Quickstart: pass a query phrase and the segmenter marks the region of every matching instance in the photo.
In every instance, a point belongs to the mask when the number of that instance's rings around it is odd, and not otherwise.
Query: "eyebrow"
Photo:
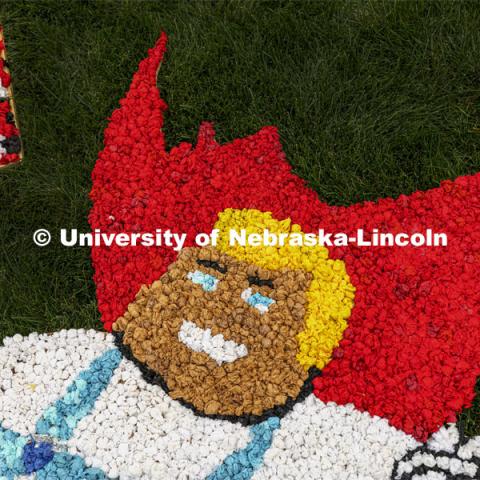
[[[221,266],[218,262],[209,260],[197,259],[197,263],[206,267],[214,269],[224,274],[227,272],[227,268],[223,266]]]
[[[249,276],[248,279],[250,285],[265,286],[267,286],[273,289],[274,288],[273,281],[268,279],[261,279],[257,276]]]

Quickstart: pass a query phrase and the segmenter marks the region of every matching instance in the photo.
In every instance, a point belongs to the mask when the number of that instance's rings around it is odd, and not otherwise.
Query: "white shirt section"
[[[200,417],[170,398],[161,388],[144,381],[137,366],[123,358],[109,384],[97,400],[91,413],[80,421],[66,446],[71,453],[81,455],[89,466],[99,467],[110,477],[119,476],[121,480],[141,480],[202,479],[209,475],[233,452],[245,448],[251,439],[250,429],[234,423]],[[412,437],[388,425],[387,421],[355,410],[353,406],[338,406],[333,403],[325,404],[311,394],[305,401],[297,404],[281,421],[280,428],[274,432],[272,445],[265,454],[264,463],[254,474],[254,480],[278,479],[353,480],[389,480],[394,462],[418,444]],[[0,424],[24,435],[35,433],[36,423],[45,410],[64,394],[74,379],[105,351],[114,347],[112,335],[93,331],[71,330],[48,335],[15,336],[5,340],[5,347],[0,349]]]
[[[147,383],[132,362],[122,359],[109,385],[96,402],[93,411],[78,424],[71,439],[67,443],[68,452],[83,456],[88,466],[99,467],[112,478],[118,476],[122,479],[174,479],[203,478],[214,470],[231,453],[246,446],[250,439],[249,430],[239,424],[200,417],[170,398],[161,388]],[[26,337],[18,335],[4,340],[4,346],[0,351],[0,425],[24,435],[34,434],[36,423],[46,409],[66,393],[67,388],[79,374],[107,350],[115,348],[112,335],[96,331],[70,330],[48,335],[33,334]]]
[[[35,433],[35,425],[45,409],[66,393],[67,388],[81,370],[87,369],[91,362],[105,351],[113,347],[113,337],[107,334],[90,330],[64,330],[51,335],[34,333],[26,337],[18,335],[4,339],[4,347],[0,349],[0,421],[3,426],[24,435]]]
[[[326,404],[311,394],[303,403],[296,404],[293,410],[282,420],[280,429],[275,432],[271,448],[266,452],[263,466],[254,473],[253,480],[277,479],[288,480],[294,479],[337,480],[389,480],[395,460],[402,458],[406,451],[419,445],[412,437],[390,426],[386,420],[357,411],[352,405],[340,406],[330,402]]]
[[[133,479],[145,479],[158,480],[204,478],[223,462],[225,458],[236,450],[244,448],[250,440],[249,429],[227,421],[214,420],[198,416],[169,397],[159,386],[151,385],[143,379],[139,370],[132,362],[123,359],[109,385],[97,401],[92,414],[82,420],[76,428],[74,437],[69,441],[69,451],[83,455],[88,465],[102,468],[111,477],[120,476],[120,480]]]

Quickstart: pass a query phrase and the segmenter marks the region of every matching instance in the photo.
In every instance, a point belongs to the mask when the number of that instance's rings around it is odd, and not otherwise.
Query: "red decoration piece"
[[[0,167],[5,166],[20,161],[22,157],[22,153],[19,132],[16,122],[15,106],[13,99],[13,91],[11,85],[11,76],[6,61],[5,45],[3,35],[3,29],[0,25]]]

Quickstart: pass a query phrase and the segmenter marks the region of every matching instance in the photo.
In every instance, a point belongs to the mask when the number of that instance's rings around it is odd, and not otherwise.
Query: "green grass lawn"
[[[0,21],[4,25],[25,151],[23,165],[0,172],[0,337],[20,333],[84,327],[100,328],[88,248],[64,248],[54,242],[43,250],[33,245],[32,232],[41,227],[57,232],[63,227],[88,231],[90,177],[108,118],[127,88],[137,66],[163,29],[170,35],[169,52],[157,82],[170,108],[164,124],[169,147],[181,141],[194,141],[200,120],[215,120],[219,140],[225,141],[253,133],[266,123],[278,125],[287,156],[297,174],[306,179],[326,202],[341,205],[438,186],[441,180],[480,171],[480,10],[475,3],[445,2],[205,2],[21,2],[14,0],[0,3]],[[464,415],[468,433],[480,434],[480,401]]]

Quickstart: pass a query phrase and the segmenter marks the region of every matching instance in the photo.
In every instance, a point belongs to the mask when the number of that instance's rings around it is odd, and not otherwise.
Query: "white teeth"
[[[223,363],[230,363],[248,354],[247,347],[243,344],[239,344],[230,340],[225,340],[222,334],[212,336],[211,329],[202,329],[192,322],[184,320],[178,334],[179,340],[195,352],[202,352],[208,355],[220,365]]]

